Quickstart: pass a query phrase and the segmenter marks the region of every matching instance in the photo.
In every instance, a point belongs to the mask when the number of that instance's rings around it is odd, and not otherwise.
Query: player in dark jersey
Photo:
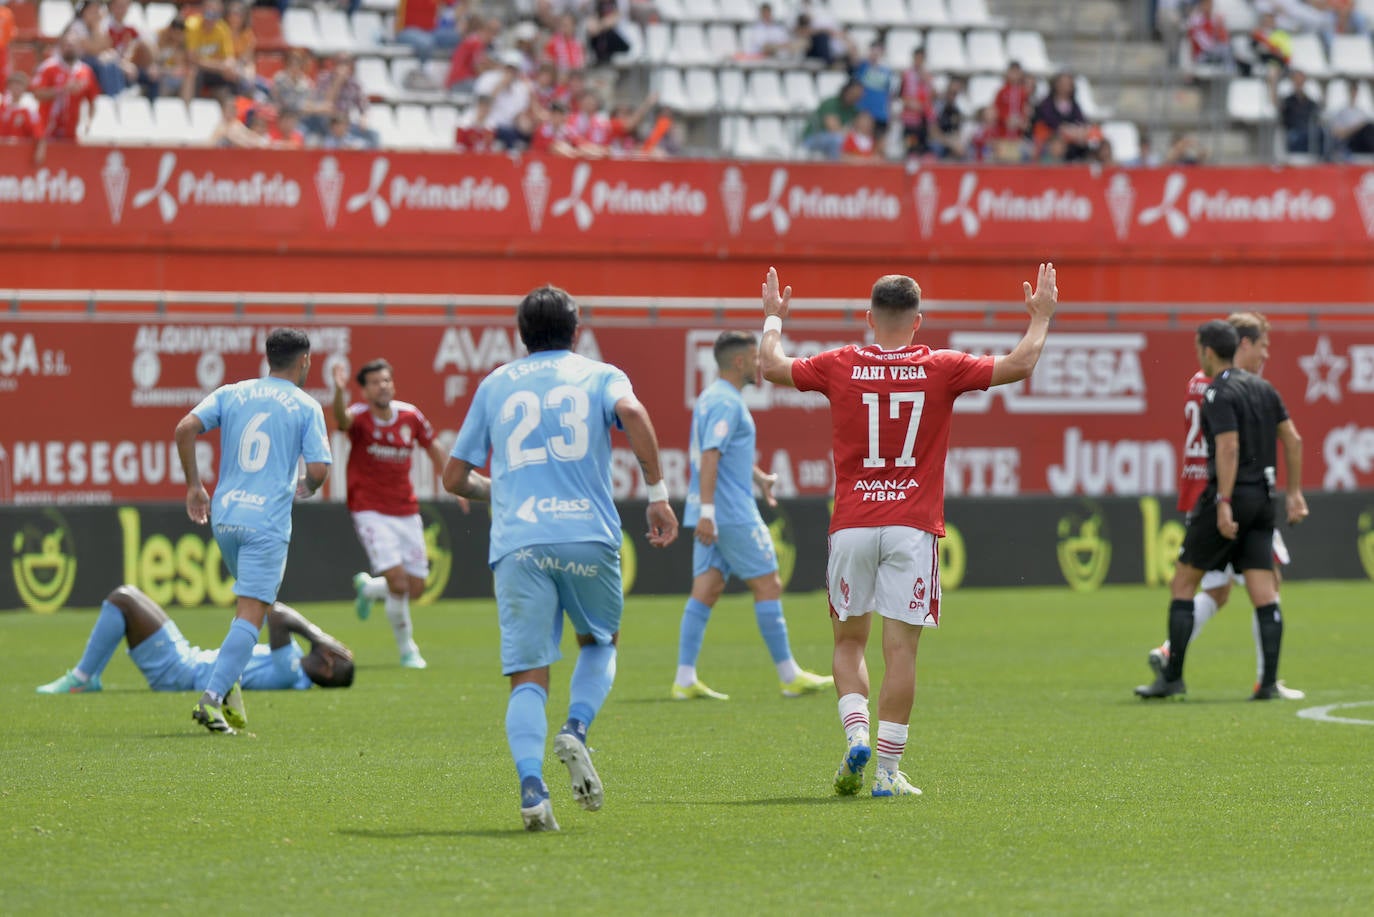
[[[1276,440],[1283,441],[1287,479],[1286,514],[1290,525],[1300,522],[1309,513],[1301,490],[1302,442],[1276,390],[1261,377],[1232,366],[1239,339],[1236,329],[1223,320],[1212,320],[1199,327],[1196,343],[1200,367],[1212,380],[1201,402],[1201,424],[1208,451],[1208,484],[1190,516],[1172,584],[1168,624],[1170,651],[1167,664],[1152,684],[1136,687],[1136,694],[1146,699],[1184,695],[1183,665],[1194,622],[1194,596],[1206,571],[1223,569],[1229,564],[1242,573],[1255,610],[1263,657],[1262,673],[1251,699],[1266,700],[1277,697],[1277,671],[1283,629],[1273,565],[1273,530],[1275,526]]]

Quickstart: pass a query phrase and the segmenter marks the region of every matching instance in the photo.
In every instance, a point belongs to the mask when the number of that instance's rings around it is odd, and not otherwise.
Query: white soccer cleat
[[[553,744],[554,751],[559,760],[566,766],[569,772],[574,799],[584,810],[594,812],[602,807],[604,796],[602,783],[592,763],[590,753],[585,744],[578,736],[569,732],[560,732],[555,738]]]
[[[1281,679],[1275,686],[1278,695],[1281,699],[1288,700],[1301,700],[1307,698],[1304,691],[1287,687]]]
[[[911,784],[907,775],[899,771],[889,771],[879,768],[872,790],[872,797],[905,796],[909,795],[918,796],[922,795],[921,789]]]

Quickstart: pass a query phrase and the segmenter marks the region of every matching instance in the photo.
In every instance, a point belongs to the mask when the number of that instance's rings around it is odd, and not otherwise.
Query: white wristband
[[[765,318],[763,326],[764,335],[770,331],[777,331],[781,334],[782,328],[782,320],[780,316],[774,315],[770,315]]]
[[[668,489],[665,480],[663,480],[648,486],[648,499],[650,503],[661,502],[667,502],[669,498]]]
[[[714,523],[716,516],[715,507],[714,503],[701,503],[699,510],[699,518],[702,520],[710,520]]]

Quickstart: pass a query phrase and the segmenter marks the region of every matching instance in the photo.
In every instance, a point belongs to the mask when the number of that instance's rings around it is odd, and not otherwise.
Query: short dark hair
[[[1228,316],[1226,320],[1237,332],[1240,339],[1256,342],[1270,330],[1270,324],[1263,314],[1256,312],[1235,312]]]
[[[1227,321],[1219,319],[1214,319],[1200,325],[1197,331],[1197,340],[1202,347],[1212,349],[1220,359],[1228,361],[1232,360],[1238,345],[1239,337],[1237,330]]]
[[[353,661],[336,653],[327,653],[318,645],[301,659],[301,668],[314,684],[323,688],[349,687],[354,683],[355,667]]]
[[[310,341],[305,332],[295,328],[276,328],[267,335],[265,350],[269,367],[273,372],[289,368],[301,355],[310,352]]]
[[[579,320],[577,303],[565,290],[551,285],[545,285],[532,291],[524,297],[517,309],[517,323],[522,342],[530,353],[542,351],[571,349]]]
[[[914,311],[919,313],[921,292],[919,286],[911,277],[893,274],[880,277],[873,286],[871,296],[871,307],[885,314],[895,314]]]
[[[745,331],[733,330],[728,330],[721,333],[716,340],[713,349],[715,360],[718,367],[724,368],[739,350],[758,345],[754,334]]]
[[[370,373],[384,370],[389,371],[393,371],[393,366],[385,359],[379,358],[370,361],[362,365],[357,372],[356,377],[357,384],[361,387],[365,387],[367,377]]]

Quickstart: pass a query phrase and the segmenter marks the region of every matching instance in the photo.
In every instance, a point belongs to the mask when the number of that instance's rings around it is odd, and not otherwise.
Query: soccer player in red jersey
[[[357,534],[369,558],[372,574],[361,572],[354,576],[357,616],[366,620],[376,599],[384,599],[387,617],[395,633],[403,668],[426,668],[426,663],[413,639],[409,602],[423,594],[429,567],[418,501],[410,477],[413,447],[425,448],[437,470],[443,467],[447,454],[436,444],[434,430],[424,414],[414,405],[396,399],[392,367],[384,358],[365,363],[355,375],[365,400],[346,406],[347,370],[341,365],[335,365],[333,412],[338,428],[349,436],[351,448],[347,466],[347,502]]]
[[[1058,297],[1054,265],[1040,264],[1036,287],[1024,283],[1025,304],[1030,316],[1029,329],[1008,356],[978,356],[911,343],[921,323],[920,288],[910,276],[886,275],[874,284],[867,319],[875,344],[829,350],[806,359],[789,358],[783,351],[781,329],[793,293],[789,286],[780,290],[776,270],[770,268],[763,288],[764,326],[759,358],[764,377],[772,383],[825,394],[831,406],[835,499],[830,529],[827,585],[834,637],[833,673],[848,747],[834,784],[838,795],[857,794],[871,753],[868,712],[869,678],[864,657],[874,610],[883,617],[884,676],[879,694],[878,769],[872,796],[920,795],[900,769],[914,696],[917,646],[923,628],[937,626],[941,609],[937,539],[944,535],[944,473],[954,398],[965,392],[1019,381],[1030,376],[1043,349]]]
[[[1212,379],[1199,369],[1189,380],[1184,408],[1186,437],[1183,448],[1177,509],[1189,516],[1193,513],[1209,479],[1207,448],[1201,425],[1201,401]],[[1239,334],[1239,343],[1234,356],[1234,365],[1259,376],[1268,357],[1270,324],[1262,314],[1254,312],[1236,312],[1226,318]],[[1194,622],[1190,643],[1196,639],[1203,627],[1228,601],[1233,583],[1244,583],[1243,577],[1229,566],[1225,569],[1205,572],[1194,600]],[[1289,563],[1290,555],[1277,527],[1273,533],[1274,574],[1276,588],[1281,581],[1280,566]],[[1161,676],[1168,662],[1170,643],[1166,641],[1148,653],[1148,661],[1157,678]],[[1281,679],[1275,683],[1275,692],[1279,698],[1294,700],[1306,698],[1305,692],[1288,687]],[[1259,626],[1254,624],[1257,660],[1257,679],[1263,676],[1263,648]]]

